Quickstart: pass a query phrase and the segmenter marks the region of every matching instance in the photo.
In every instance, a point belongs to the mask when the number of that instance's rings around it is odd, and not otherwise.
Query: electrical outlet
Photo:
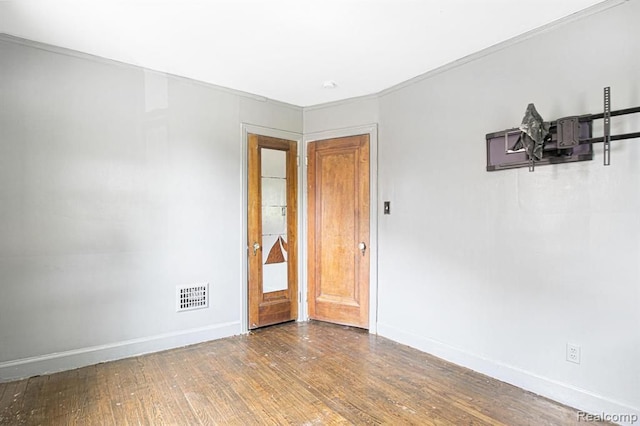
[[[574,344],[568,343],[567,342],[566,355],[566,360],[573,363],[580,364],[580,346]]]

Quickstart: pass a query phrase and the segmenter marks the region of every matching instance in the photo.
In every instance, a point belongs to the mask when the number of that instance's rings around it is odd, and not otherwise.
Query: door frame
[[[310,142],[365,134],[369,134],[370,154],[370,244],[369,248],[370,252],[369,313],[369,332],[377,335],[378,287],[378,173],[377,167],[378,151],[377,123],[360,126],[309,133],[303,135],[303,145],[297,153],[306,159],[307,147]],[[308,287],[307,254],[308,236],[307,222],[308,218],[308,195],[306,189],[308,184],[307,173],[307,162],[301,160],[299,169],[302,174],[299,189],[304,188],[301,199],[302,205],[302,218],[300,222],[301,228],[299,235],[299,251],[303,251],[303,256],[299,257],[302,270],[299,275],[299,288],[302,294],[303,303],[299,304],[299,318],[305,321],[309,320],[307,295]]]
[[[294,141],[298,144],[297,156],[298,166],[298,186],[297,190],[298,208],[298,233],[303,227],[302,196],[304,191],[301,184],[303,171],[302,162],[303,154],[301,150],[303,143],[303,135],[299,133],[255,125],[247,123],[241,123],[241,191],[242,195],[241,206],[242,215],[241,266],[241,272],[242,282],[240,295],[241,301],[240,309],[241,315],[241,333],[245,334],[249,332],[248,314],[249,310],[248,303],[248,249],[247,243],[248,229],[248,133]],[[306,244],[306,240],[302,241],[299,236],[298,241],[298,314],[297,321],[305,320],[300,311],[307,307],[302,296],[303,287],[301,275],[305,269],[303,263],[304,248],[302,244]],[[306,285],[303,290],[306,291]]]

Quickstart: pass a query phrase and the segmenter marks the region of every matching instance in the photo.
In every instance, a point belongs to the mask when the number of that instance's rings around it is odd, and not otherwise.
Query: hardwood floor
[[[575,410],[520,389],[358,329],[317,322],[305,323],[290,323],[258,330],[249,335],[233,337],[173,350],[106,363],[55,374],[0,384],[0,425],[68,425],[114,425],[285,424],[304,425],[349,424],[492,425],[555,425],[578,424]]]

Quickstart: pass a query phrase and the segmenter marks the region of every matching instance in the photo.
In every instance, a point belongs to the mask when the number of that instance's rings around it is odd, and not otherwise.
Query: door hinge
[[[305,165],[308,166],[308,156],[306,156],[305,159]]]
[[[300,162],[299,161],[299,157],[296,157],[296,164],[299,168]]]

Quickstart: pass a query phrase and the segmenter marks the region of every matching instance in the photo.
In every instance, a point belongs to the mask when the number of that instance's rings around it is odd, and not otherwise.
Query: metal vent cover
[[[203,284],[176,286],[176,308],[177,312],[199,309],[207,308],[209,299],[209,283]]]

